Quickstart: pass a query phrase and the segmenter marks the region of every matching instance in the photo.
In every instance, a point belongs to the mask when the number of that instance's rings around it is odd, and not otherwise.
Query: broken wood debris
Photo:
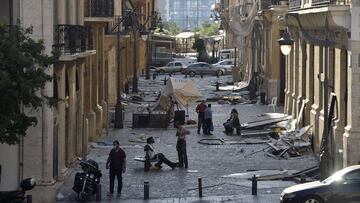
[[[306,126],[298,130],[289,132],[286,132],[278,139],[269,138],[271,142],[266,143],[270,146],[270,149],[264,154],[266,155],[273,158],[278,159],[288,159],[296,157],[300,157],[302,156],[301,152],[304,152],[308,150],[311,145],[309,131],[311,127],[312,126]]]

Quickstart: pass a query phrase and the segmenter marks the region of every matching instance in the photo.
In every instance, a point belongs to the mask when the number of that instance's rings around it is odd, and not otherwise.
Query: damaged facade
[[[37,186],[30,192],[33,196],[34,202],[55,202],[56,192],[67,176],[77,157],[82,157],[88,154],[89,142],[98,138],[108,129],[109,122],[108,113],[114,108],[116,101],[116,75],[117,71],[116,60],[116,33],[107,31],[116,25],[117,16],[122,16],[125,9],[133,10],[141,14],[138,20],[148,29],[152,23],[146,19],[154,13],[154,1],[150,0],[142,1],[116,0],[61,0],[55,1],[45,0],[24,1],[16,0],[0,1],[1,17],[7,23],[14,24],[19,20],[22,27],[34,27],[33,39],[44,39],[44,45],[48,54],[54,49],[59,50],[61,54],[59,61],[50,70],[49,74],[54,76],[54,80],[46,85],[43,91],[45,95],[53,96],[58,99],[58,103],[53,107],[44,106],[37,111],[28,112],[37,116],[38,122],[37,126],[29,128],[26,136],[18,145],[12,146],[0,144],[0,156],[1,174],[0,191],[5,191],[17,188],[20,180],[29,177],[34,177],[37,181]],[[129,33],[121,36],[120,73],[120,88],[122,93],[126,83],[132,82],[135,73],[141,73],[145,70],[147,46],[138,34]],[[138,42],[134,52],[134,40]]]
[[[277,97],[279,102],[285,104],[285,113],[299,120],[298,128],[309,125],[313,126],[313,145],[315,152],[320,152],[324,120],[323,111],[323,94],[324,88],[323,84],[324,60],[324,47],[313,44],[305,39],[295,18],[289,17],[285,23],[284,17],[286,13],[298,13],[300,21],[305,31],[320,39],[324,38],[323,32],[325,19],[327,16],[330,26],[330,40],[335,41],[335,45],[328,48],[329,52],[328,64],[329,76],[329,90],[328,94],[336,96],[335,115],[336,119],[332,121],[329,139],[329,144],[332,162],[332,170],[336,170],[359,162],[359,150],[360,130],[356,127],[360,125],[357,114],[359,106],[359,47],[359,9],[360,5],[359,1],[343,0],[315,0],[263,1],[243,0],[239,1],[223,0],[219,10],[226,33],[226,40],[227,46],[233,45],[239,49],[239,60],[238,64],[242,81],[248,81],[250,90],[253,94],[262,92],[266,93],[268,103],[273,97]],[[281,54],[278,40],[287,29],[295,42],[289,55],[285,56]],[[255,4],[257,9],[256,14],[252,13]]]

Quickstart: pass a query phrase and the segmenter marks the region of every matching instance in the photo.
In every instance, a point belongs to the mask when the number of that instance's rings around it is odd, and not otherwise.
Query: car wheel
[[[222,70],[218,70],[216,73],[216,75],[220,76],[224,74]]]
[[[311,195],[312,196],[309,196],[305,197],[304,201],[301,202],[305,203],[323,203],[323,201],[320,197]]]
[[[190,71],[189,74],[192,78],[193,77],[197,74],[193,71]]]
[[[160,74],[162,75],[166,73],[165,72],[164,70],[160,70],[159,73]]]

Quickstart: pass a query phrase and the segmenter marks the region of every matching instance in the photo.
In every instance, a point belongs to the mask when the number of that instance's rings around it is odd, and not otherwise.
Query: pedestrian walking
[[[125,153],[120,147],[119,141],[115,140],[114,142],[113,140],[113,149],[110,151],[109,156],[106,163],[106,169],[111,169],[109,170],[110,178],[110,191],[107,196],[112,196],[114,191],[114,185],[115,177],[116,175],[118,183],[118,187],[117,189],[118,195],[121,195],[122,187],[122,173],[125,173],[126,169],[126,155]]]
[[[204,112],[206,108],[205,100],[202,100],[200,104],[198,104],[196,108],[196,112],[198,113],[198,125],[197,134],[200,134],[200,130],[202,126],[203,129],[203,134],[205,131],[205,125],[204,116]]]
[[[212,113],[211,104],[208,104],[208,105],[204,112],[205,127],[205,131],[204,134],[209,135],[214,135],[210,132],[214,130],[213,127],[212,117]]]
[[[145,159],[148,160],[158,160],[158,162],[154,165],[159,169],[163,168],[161,167],[162,163],[164,163],[166,164],[173,169],[177,166],[177,163],[172,162],[166,158],[164,154],[160,153],[155,153],[154,150],[153,145],[155,142],[154,138],[153,137],[149,137],[148,139],[147,137],[147,143],[144,148],[145,154]]]
[[[179,160],[178,166],[188,168],[188,163],[186,145],[186,135],[190,135],[190,131],[186,130],[180,123],[181,122],[177,122],[175,126],[176,126],[177,130],[176,135],[178,139],[177,140],[176,148],[178,153],[178,162]]]

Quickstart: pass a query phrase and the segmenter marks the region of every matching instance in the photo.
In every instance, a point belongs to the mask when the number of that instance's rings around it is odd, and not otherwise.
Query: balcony
[[[307,8],[313,8],[330,6],[337,5],[349,5],[351,4],[351,0],[308,0],[308,1],[311,6],[312,7],[306,7]],[[302,4],[302,0],[289,0],[289,10],[297,10],[305,7],[303,6],[305,5]]]
[[[87,9],[85,12],[85,17],[113,17],[114,15],[114,0],[87,0],[87,2],[85,4]]]
[[[60,24],[55,26],[54,39],[54,48],[59,51],[63,54],[74,54],[84,52],[88,50],[92,50],[93,49],[92,28],[87,26],[73,25],[68,25]]]

